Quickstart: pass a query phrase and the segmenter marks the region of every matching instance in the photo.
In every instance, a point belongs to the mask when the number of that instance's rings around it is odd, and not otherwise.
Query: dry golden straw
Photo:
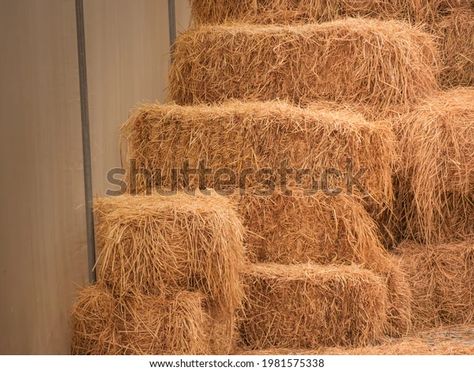
[[[470,0],[392,0],[372,1],[350,0],[244,0],[237,1],[233,0],[191,0],[193,21],[198,24],[211,24],[231,22],[262,23],[266,24],[275,23],[293,23],[324,22],[346,17],[374,17],[384,19],[401,19],[411,21],[430,22],[439,18],[451,10],[470,4]]]
[[[397,250],[401,258],[401,264],[407,273],[413,295],[412,317],[415,329],[420,329],[443,325],[474,323],[474,241],[469,241],[438,245],[420,245],[410,242],[406,242],[400,245]]]
[[[192,196],[179,193],[173,196],[125,196],[106,198],[96,200],[98,261],[97,266],[98,276],[112,288],[114,292],[123,295],[132,290],[153,295],[166,295],[182,290],[194,291],[199,290],[208,296],[210,303],[218,312],[231,314],[239,304],[242,296],[242,290],[239,280],[239,273],[244,259],[243,242],[243,227],[235,210],[226,198],[217,195],[207,196],[200,195]]]
[[[346,178],[349,165],[355,178],[362,169],[361,185],[368,194],[367,199],[384,207],[390,207],[392,200],[391,166],[395,161],[395,139],[390,128],[380,122],[369,122],[357,113],[333,109],[329,106],[321,105],[311,110],[295,107],[283,102],[231,102],[211,106],[201,105],[189,107],[174,105],[145,105],[136,110],[121,130],[128,145],[128,157],[135,160],[137,169],[144,168],[156,175],[161,169],[161,179],[164,186],[169,187],[173,184],[173,169],[182,169],[186,160],[191,169],[197,169],[200,161],[205,161],[206,167],[213,170],[214,174],[207,177],[207,186],[215,189],[217,170],[224,168],[233,171],[237,178],[242,177],[247,169],[253,170],[244,179],[243,185],[236,178],[234,187],[252,187],[260,182],[257,173],[263,169],[268,168],[279,174],[281,167],[291,170],[287,174],[288,186],[296,182],[297,170],[307,169],[309,174],[301,174],[302,184],[311,185],[310,176],[316,176],[320,187],[321,174],[332,168],[340,171],[341,175],[328,177],[344,192],[348,190]],[[198,187],[198,176],[191,174],[188,182],[191,189]],[[136,176],[137,188],[143,189],[145,183]],[[362,193],[358,186],[354,185],[351,190],[355,193]]]
[[[474,86],[474,7],[472,10],[464,9],[454,11],[449,15],[437,22],[434,28],[436,33],[440,38],[441,47],[440,49],[444,67],[441,73],[441,81],[444,86],[455,86],[459,85],[468,86]]]
[[[379,340],[383,335],[386,321],[387,289],[382,280],[372,272],[353,266],[321,266],[308,264],[296,265],[260,264],[249,266],[243,277],[247,287],[247,297],[240,322],[241,342],[244,347],[251,349],[264,349],[270,347],[290,347],[313,348],[317,346],[333,346],[364,345]]]
[[[474,89],[461,88],[437,94],[428,99],[402,118],[398,124],[402,157],[398,176],[401,190],[398,200],[398,208],[402,221],[406,226],[406,236],[423,242],[434,243],[466,238],[474,234]]]
[[[203,307],[204,296],[199,293],[180,292],[172,299],[166,299],[156,296],[147,296],[137,293],[130,297],[115,298],[104,287],[96,285],[86,288],[81,291],[73,310],[73,335],[72,354],[116,354],[205,354],[210,352],[209,331],[209,319]]]
[[[286,99],[298,104],[302,104],[323,99],[339,102],[352,102],[370,104],[381,114],[394,105],[408,105],[437,88],[436,76],[438,54],[431,35],[401,22],[358,19],[346,19],[326,23],[291,26],[233,25],[205,26],[187,31],[180,36],[175,44],[174,61],[170,73],[170,98],[179,104],[194,104],[202,102],[218,102],[233,98],[247,100]]]

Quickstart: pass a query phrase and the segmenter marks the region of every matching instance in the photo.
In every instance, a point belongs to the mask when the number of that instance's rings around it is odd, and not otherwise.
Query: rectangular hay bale
[[[405,237],[426,243],[438,243],[474,237],[474,88],[459,88],[435,94],[418,105],[409,113],[401,117],[396,126],[400,140],[401,159],[397,175],[400,190],[396,208],[401,219],[406,225]]]
[[[423,245],[412,242],[406,241],[397,248],[401,261],[402,266],[407,273],[413,296],[413,304],[412,309],[413,325],[415,329],[424,329],[443,325],[466,324],[474,324],[474,241],[468,241],[436,245]]]
[[[198,169],[201,161],[212,173],[204,179],[206,187],[224,191],[230,188],[250,188],[263,183],[263,171],[270,169],[276,187],[280,188],[282,183],[289,186],[298,182],[309,190],[322,188],[325,174],[331,170],[339,172],[339,176],[327,175],[343,192],[355,192],[382,206],[390,206],[392,201],[391,165],[396,161],[395,138],[390,128],[383,123],[367,121],[359,114],[346,110],[336,110],[322,105],[314,109],[303,109],[284,102],[275,101],[271,102],[229,102],[218,105],[179,106],[171,104],[165,105],[144,105],[134,112],[122,129],[122,134],[128,145],[128,159],[134,161],[134,169],[150,172],[153,186],[160,182],[167,191],[174,183],[192,189],[201,187],[199,175],[194,172],[185,179],[182,174],[185,164],[191,169]],[[131,188],[141,191],[150,185],[144,182],[143,178],[132,173],[131,166],[128,170],[128,181]],[[233,184],[227,184],[224,176],[230,172],[234,177]],[[348,180],[352,175],[361,184],[348,185]],[[282,170],[286,172],[283,180]]]
[[[386,323],[387,291],[385,284],[379,277],[370,271],[353,266],[321,266],[308,264],[296,265],[259,264],[249,266],[243,276],[248,290],[240,323],[241,341],[243,346],[250,349],[262,349],[270,347],[313,348],[320,346],[334,346],[365,345],[378,340],[383,336]]]
[[[392,0],[372,1],[350,0],[241,0],[191,0],[191,10],[193,22],[197,24],[215,24],[228,22],[269,24],[274,23],[288,24],[293,23],[324,22],[347,17],[367,17],[383,19],[397,19],[430,23],[448,12],[463,6],[469,6],[471,0]]]
[[[206,354],[210,352],[210,345],[208,327],[209,319],[204,309],[204,295],[194,292],[179,292],[173,299],[138,294],[125,298],[116,299],[104,286],[97,285],[85,288],[81,291],[73,309],[73,331],[72,354],[112,355],[131,354],[135,355],[172,354]]]
[[[348,103],[363,103],[371,105],[381,116],[390,107],[396,105],[407,106],[437,88],[438,53],[432,36],[402,22],[349,18],[326,23],[291,26],[255,25],[224,25],[193,28],[180,35],[175,43],[174,60],[170,73],[170,98],[179,104],[190,104],[220,102],[230,99],[257,100],[285,99],[297,104],[305,104],[321,100],[327,100]]]
[[[179,290],[202,291],[208,298],[210,304],[220,313],[232,313],[241,301],[242,293],[239,275],[244,259],[243,236],[243,226],[232,204],[225,197],[214,195],[209,196],[199,195],[193,196],[180,193],[172,196],[153,195],[149,196],[132,196],[128,195],[97,199],[95,207],[97,244],[98,254],[97,265],[98,279],[112,288],[114,294],[125,295],[129,292],[139,292],[151,295],[169,295]]]

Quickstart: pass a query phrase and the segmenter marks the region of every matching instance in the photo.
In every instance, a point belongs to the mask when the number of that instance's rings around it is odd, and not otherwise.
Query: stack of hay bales
[[[262,24],[299,24],[317,22],[326,22],[349,17],[377,18],[383,20],[389,20],[394,19],[404,21],[422,27],[427,31],[435,35],[438,41],[443,69],[440,75],[440,82],[445,87],[474,85],[474,3],[470,0],[423,0],[419,1],[405,0],[366,1],[354,0],[276,0],[272,1],[262,0],[245,0],[241,1],[219,0],[191,0],[193,19],[196,24],[218,24],[226,22],[239,22]]]
[[[403,266],[409,276],[414,299],[413,310],[414,329],[420,329],[445,325],[473,323],[474,298],[473,277],[474,271],[472,250],[474,231],[474,88],[458,88],[433,94],[397,120],[396,127],[400,139],[401,161],[397,169],[398,195],[396,206],[402,227],[403,235],[407,240],[397,248]]]
[[[216,195],[204,197],[180,194],[170,197],[158,196],[126,196],[99,199],[96,203],[98,259],[97,265],[98,283],[81,291],[73,312],[73,354],[187,354],[228,353],[232,349],[234,337],[234,315],[241,302],[243,290],[239,277],[244,259],[243,238],[243,228],[239,218],[231,203],[223,197]]]
[[[276,352],[281,348],[356,347],[376,344],[387,335],[400,337],[415,328],[472,321],[472,244],[461,242],[453,245],[451,239],[467,239],[473,232],[472,115],[472,90],[462,89],[440,93],[438,85],[473,84],[469,38],[460,38],[458,48],[450,41],[459,29],[453,30],[449,19],[467,17],[463,25],[471,33],[469,0],[359,2],[351,0],[326,1],[192,0],[195,26],[177,38],[170,75],[170,103],[141,106],[122,128],[128,147],[127,177],[130,193],[154,193],[100,200],[97,205],[98,266],[99,284],[82,291],[74,311],[74,352],[79,353],[145,354],[228,353],[234,345],[234,329],[238,329],[238,345],[251,351]],[[444,245],[421,246],[408,241],[397,249],[397,257],[386,251],[383,242],[392,226],[386,221],[395,214],[401,222],[400,237]],[[430,30],[443,33],[445,46],[438,52],[436,39],[416,25],[426,21]],[[448,286],[443,276],[453,278]]]

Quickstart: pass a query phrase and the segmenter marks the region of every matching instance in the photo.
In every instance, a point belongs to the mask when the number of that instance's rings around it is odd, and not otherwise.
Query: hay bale
[[[312,262],[318,264],[349,264],[353,263],[365,265],[378,271],[386,270],[389,263],[387,254],[379,239],[374,222],[357,200],[349,195],[328,196],[322,193],[309,196],[300,194],[286,195],[278,191],[269,196],[258,196],[249,192],[243,195],[236,196],[239,212],[242,217],[243,223],[247,230],[246,241],[248,257],[254,262],[271,262],[283,264],[294,264]]]
[[[474,9],[459,9],[438,21],[434,27],[434,32],[440,37],[441,49],[441,56],[444,67],[441,72],[440,78],[443,86],[447,87],[451,87],[459,85],[466,86],[474,86]]]
[[[414,328],[420,329],[443,325],[474,323],[474,241],[437,245],[421,245],[411,242],[405,242],[398,247],[398,252],[401,258],[401,263],[408,275],[413,295],[412,315]]]
[[[387,207],[392,203],[391,166],[395,161],[395,138],[391,129],[379,122],[369,122],[359,114],[347,111],[338,111],[322,106],[309,110],[296,107],[283,102],[232,102],[211,106],[145,105],[138,109],[122,128],[122,133],[128,144],[128,158],[135,160],[135,169],[144,169],[155,176],[153,184],[160,182],[167,191],[174,183],[193,190],[200,186],[200,173],[190,173],[186,180],[181,172],[187,162],[189,169],[198,169],[201,161],[212,171],[206,178],[206,187],[224,191],[237,188],[254,187],[263,183],[262,172],[271,168],[276,187],[295,184],[301,178],[300,184],[311,191],[314,177],[316,187],[321,188],[324,173],[332,169],[339,171],[341,176],[328,175],[336,187],[359,194],[368,193],[366,198]],[[129,185],[138,191],[143,191],[147,185],[142,176],[131,177],[129,168]],[[360,181],[362,190],[355,184],[350,191],[347,186],[347,175],[350,171]],[[224,170],[232,172],[235,178],[232,184],[218,174]],[[285,180],[281,174],[281,169],[288,169]],[[298,170],[307,170],[308,174],[298,174]],[[362,170],[364,176],[357,176]],[[178,179],[175,170],[179,170]]]
[[[208,354],[210,350],[208,326],[209,319],[203,308],[205,298],[202,294],[195,292],[179,292],[172,300],[166,300],[161,297],[138,295],[134,295],[128,298],[121,307],[121,312],[116,319],[121,325],[120,332],[122,339],[122,347],[125,354],[143,355],[160,354]]]
[[[125,196],[106,198],[100,198],[96,201],[95,212],[97,217],[96,230],[98,254],[97,269],[99,279],[108,284],[117,295],[124,295],[129,292],[139,292],[151,295],[169,295],[181,290],[202,291],[209,299],[209,304],[220,313],[231,314],[240,303],[242,295],[242,290],[239,280],[239,272],[244,260],[243,241],[243,227],[235,210],[226,198],[215,194],[210,196],[199,195],[193,196],[180,193],[173,196]]]
[[[271,347],[292,347],[313,348],[317,346],[352,345],[362,345],[376,341],[382,337],[386,321],[387,295],[386,287],[380,278],[370,271],[361,269],[355,266],[322,266],[307,264],[299,265],[259,264],[249,266],[243,277],[247,287],[247,294],[240,325],[241,341],[244,346],[251,349],[259,349]]]
[[[462,240],[474,234],[474,89],[460,88],[434,95],[416,107],[411,113],[404,115],[398,123],[398,129],[402,157],[397,177],[401,190],[397,208],[407,228],[406,237],[423,242],[432,243],[445,242],[456,239]]]
[[[324,22],[346,17],[373,17],[383,19],[399,19],[411,21],[431,22],[447,12],[460,6],[469,4],[471,0],[423,0],[419,1],[405,0],[364,1],[356,0],[271,0],[243,0],[239,1],[229,0],[191,0],[191,10],[193,22],[199,24],[214,24],[228,22],[238,22],[267,24],[274,23],[288,24],[293,23]]]
[[[110,292],[98,285],[85,288],[79,291],[78,296],[72,310],[72,337],[71,354],[89,355],[120,354],[120,335],[118,334],[114,320],[114,313],[117,305],[116,301]]]
[[[190,30],[180,35],[175,45],[174,61],[170,73],[170,98],[179,104],[194,104],[202,102],[218,102],[233,98],[247,100],[287,99],[299,105],[323,99],[339,102],[353,102],[371,104],[380,115],[392,105],[408,105],[437,88],[436,78],[438,57],[436,47],[430,35],[401,22],[358,19],[345,19],[332,22],[292,26],[263,26],[241,25],[206,26]]]
[[[204,296],[196,292],[180,292],[172,299],[156,296],[147,296],[137,293],[132,296],[116,298],[104,286],[96,285],[82,289],[73,310],[73,335],[72,354],[116,355],[127,354],[204,354],[209,353],[209,319],[203,307]]]

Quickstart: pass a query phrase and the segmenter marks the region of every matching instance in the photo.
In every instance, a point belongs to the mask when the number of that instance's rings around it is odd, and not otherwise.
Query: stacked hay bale
[[[470,0],[423,0],[419,1],[403,0],[370,1],[348,0],[311,0],[276,0],[272,1],[258,0],[231,1],[227,0],[191,0],[193,19],[196,24],[218,24],[226,22],[239,22],[262,24],[299,24],[317,22],[326,22],[348,17],[377,18],[383,20],[395,19],[418,25],[434,35],[438,40],[443,68],[440,77],[440,81],[445,88],[459,85],[468,86],[474,86],[474,3]]]
[[[442,243],[474,237],[474,88],[460,88],[449,91],[435,94],[422,102],[397,121],[397,128],[402,158],[397,173],[400,191],[398,206],[402,221],[406,225],[405,238],[427,243]]]
[[[97,263],[98,283],[82,291],[73,311],[73,353],[82,354],[187,354],[228,353],[232,349],[234,337],[234,316],[243,296],[243,291],[239,277],[244,259],[243,240],[243,227],[233,206],[227,199],[218,195],[203,197],[179,194],[171,197],[158,196],[126,196],[98,199],[96,206],[98,259]]]
[[[315,101],[326,100],[342,103],[366,104],[371,107],[373,116],[382,117],[396,107],[402,111],[437,88],[436,78],[438,54],[432,37],[416,28],[400,22],[350,18],[326,23],[285,26],[265,25],[227,25],[205,26],[189,30],[178,38],[174,51],[175,60],[170,73],[170,98],[179,104],[190,104],[218,102],[230,99],[257,100],[286,99],[297,104],[307,104]]]

